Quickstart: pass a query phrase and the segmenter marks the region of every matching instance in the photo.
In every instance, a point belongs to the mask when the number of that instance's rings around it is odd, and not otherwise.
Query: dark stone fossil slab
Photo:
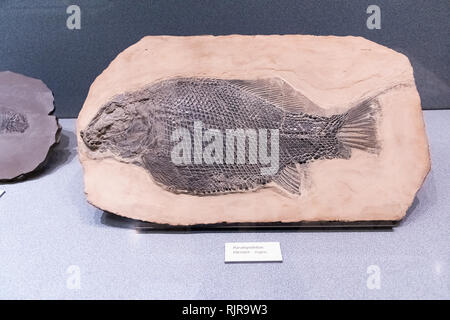
[[[28,77],[8,71],[0,72],[0,181],[9,181],[23,178],[28,174],[43,167],[47,159],[50,150],[59,140],[60,127],[57,119],[54,115],[53,94],[41,80]]]

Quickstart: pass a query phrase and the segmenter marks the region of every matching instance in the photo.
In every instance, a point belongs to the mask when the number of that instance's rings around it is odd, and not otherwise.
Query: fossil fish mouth
[[[86,130],[82,130],[81,132],[80,130],[80,135],[84,143],[87,147],[93,151],[95,151],[99,149],[102,144],[101,140],[100,139],[96,139],[94,135],[90,133]]]

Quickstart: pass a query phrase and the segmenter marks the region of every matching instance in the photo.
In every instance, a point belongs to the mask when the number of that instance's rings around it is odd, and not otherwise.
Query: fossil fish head
[[[153,128],[151,117],[140,109],[139,105],[129,104],[120,104],[111,102],[99,110],[97,114],[85,129],[80,134],[85,144],[90,150],[98,152],[104,152],[109,151],[113,154],[122,158],[129,159],[139,157],[154,145],[156,140]]]

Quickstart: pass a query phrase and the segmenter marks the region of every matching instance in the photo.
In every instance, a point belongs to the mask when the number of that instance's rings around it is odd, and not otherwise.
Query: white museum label
[[[279,242],[235,242],[233,243],[225,243],[225,262],[282,262],[282,257],[281,250]]]
[[[2,197],[5,192],[5,191],[0,189],[0,197]]]

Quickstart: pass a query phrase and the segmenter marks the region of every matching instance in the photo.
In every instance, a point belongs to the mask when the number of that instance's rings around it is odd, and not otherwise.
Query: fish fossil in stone
[[[321,159],[350,158],[352,147],[372,153],[377,153],[376,116],[379,104],[375,95],[359,102],[344,113],[328,116],[313,114],[321,109],[283,80],[278,78],[251,80],[230,80],[192,77],[188,78],[174,78],[157,82],[141,90],[117,96],[102,107],[81,134],[82,139],[93,157],[113,157],[120,161],[134,164],[144,167],[161,187],[172,192],[196,195],[209,195],[256,190],[273,181],[289,193],[300,194],[300,165]],[[173,132],[181,127],[195,137],[195,125],[200,122],[200,148],[193,146],[192,158],[201,160],[208,149],[215,161],[211,164],[182,162],[177,164],[173,160],[173,149],[182,142],[190,145],[190,141],[183,141],[173,138]],[[253,153],[261,151],[261,147],[251,148],[248,134],[253,131],[244,129],[252,129],[271,132],[269,140],[267,135],[258,138],[267,142],[267,149],[277,153],[279,169],[273,174],[261,174],[262,162],[250,161]],[[202,136],[209,130],[224,131],[235,129],[236,146],[232,144],[233,151],[239,151],[239,140],[245,153],[245,161],[225,161],[216,156],[227,147],[226,140],[215,141],[216,148],[212,150],[207,147],[221,136]]]
[[[28,129],[29,125],[27,119],[25,115],[8,108],[0,107],[0,134],[15,133],[23,133]]]

